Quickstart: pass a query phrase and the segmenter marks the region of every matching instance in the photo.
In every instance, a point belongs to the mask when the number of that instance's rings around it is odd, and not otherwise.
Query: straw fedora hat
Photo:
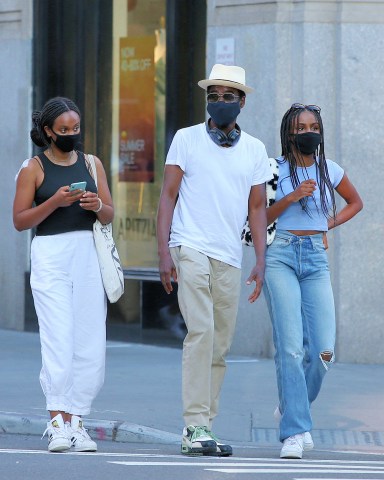
[[[222,86],[226,86],[238,89],[246,93],[250,93],[254,91],[254,89],[250,87],[245,85],[245,70],[241,67],[235,66],[231,66],[219,64],[215,64],[212,68],[211,72],[208,79],[201,80],[197,83],[200,87],[206,90],[210,86],[217,85]]]

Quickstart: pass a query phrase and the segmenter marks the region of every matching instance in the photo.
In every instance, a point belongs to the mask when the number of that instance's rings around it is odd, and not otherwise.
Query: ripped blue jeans
[[[279,407],[282,415],[280,423],[280,441],[296,434],[312,430],[310,407],[318,395],[326,372],[334,359],[335,333],[335,313],[333,293],[330,278],[327,255],[322,239],[322,234],[303,236],[297,236],[287,231],[277,231],[274,241],[267,249],[264,291],[273,327],[273,337],[275,348],[275,358],[276,374],[279,396]]]

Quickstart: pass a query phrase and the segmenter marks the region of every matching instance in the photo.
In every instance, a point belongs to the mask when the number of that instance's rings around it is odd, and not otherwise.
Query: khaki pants
[[[178,278],[178,298],[180,309],[185,321],[188,331],[183,344],[182,379],[183,413],[185,425],[204,426],[211,428],[212,422],[218,411],[219,396],[226,368],[225,357],[229,350],[233,337],[236,320],[240,288],[241,273],[240,269],[209,257],[189,247],[180,246],[171,248],[171,255],[176,267]]]

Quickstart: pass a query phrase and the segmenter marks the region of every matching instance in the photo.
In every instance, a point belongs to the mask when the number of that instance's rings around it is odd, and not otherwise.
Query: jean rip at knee
[[[321,352],[320,351],[319,357],[326,371],[328,371],[331,365],[334,361],[334,355],[333,351],[325,350]]]

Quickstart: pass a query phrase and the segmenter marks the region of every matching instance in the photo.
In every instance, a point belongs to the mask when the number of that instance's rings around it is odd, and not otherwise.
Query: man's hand
[[[176,269],[169,251],[168,253],[160,255],[159,270],[161,282],[167,294],[170,294],[173,290],[171,279],[175,282],[177,282],[177,274]]]
[[[159,262],[159,271],[162,284],[167,294],[172,293],[171,277],[177,283],[177,275],[175,267],[170,254],[168,243],[169,243],[170,229],[177,197],[184,172],[178,165],[165,165],[163,185],[160,196],[157,219],[157,235]]]
[[[264,279],[264,274],[265,268],[264,264],[263,266],[256,264],[256,266],[252,269],[251,273],[246,282],[247,285],[251,285],[251,284],[254,280],[256,284],[255,288],[252,293],[249,297],[248,299],[250,303],[253,303],[259,296],[261,292]]]

